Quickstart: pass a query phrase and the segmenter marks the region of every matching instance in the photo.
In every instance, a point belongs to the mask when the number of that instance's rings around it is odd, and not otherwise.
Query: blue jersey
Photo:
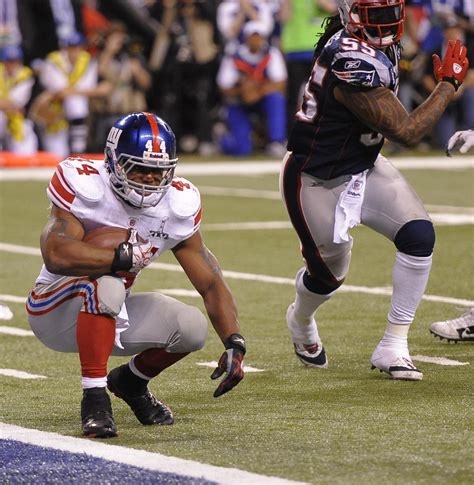
[[[339,84],[347,84],[357,89],[367,89],[379,87],[385,87],[396,93],[398,89],[398,64],[400,57],[400,49],[398,45],[391,46],[382,51],[352,37],[345,30],[341,30],[329,39],[314,64],[310,78],[306,86],[302,106],[296,117],[295,123],[288,142],[288,150],[292,151],[302,170],[307,173],[326,180],[345,174],[355,174],[373,166],[384,141],[382,135],[372,130],[334,98],[334,88]]]

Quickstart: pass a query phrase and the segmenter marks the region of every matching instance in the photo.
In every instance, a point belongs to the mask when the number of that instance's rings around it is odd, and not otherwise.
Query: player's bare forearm
[[[86,276],[110,272],[115,253],[113,249],[99,249],[81,241],[85,233],[82,225],[76,218],[66,211],[53,206],[50,218],[44,228],[41,237],[41,251],[46,268],[52,273],[70,276]]]
[[[364,91],[357,91],[341,86],[336,87],[334,94],[339,101],[364,123],[390,140],[409,146],[417,144],[434,126],[445,110],[455,93],[454,87],[449,82],[439,82],[428,98],[416,109],[409,114],[393,92],[388,89],[381,87]]]
[[[202,294],[205,307],[215,331],[216,331],[223,343],[231,334],[240,332],[236,305],[232,294],[222,275],[219,265],[216,258],[205,246],[202,255],[207,265],[213,276],[208,282],[207,286]]]
[[[207,313],[216,332],[223,342],[233,333],[239,333],[239,328],[236,304],[232,294],[224,279],[217,259],[203,243],[200,233],[196,233],[173,250],[175,256],[193,285],[202,297]]]

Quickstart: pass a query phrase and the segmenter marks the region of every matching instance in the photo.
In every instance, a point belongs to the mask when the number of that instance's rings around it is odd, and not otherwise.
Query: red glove
[[[217,379],[226,373],[226,377],[222,380],[212,396],[217,397],[229,391],[239,383],[244,377],[243,362],[246,351],[245,342],[244,338],[239,334],[233,334],[225,341],[225,347],[226,349],[220,358],[217,367],[213,372],[210,379]]]
[[[469,68],[469,62],[466,56],[467,54],[467,50],[465,46],[462,46],[460,40],[449,40],[445,56],[442,63],[438,55],[433,54],[434,75],[438,82],[445,81],[449,82],[454,86],[456,90],[460,87]]]

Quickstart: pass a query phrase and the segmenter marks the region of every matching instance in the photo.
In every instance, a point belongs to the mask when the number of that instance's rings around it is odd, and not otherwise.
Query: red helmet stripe
[[[158,152],[160,151],[159,142],[159,132],[160,134],[159,126],[156,120],[154,115],[148,112],[143,112],[146,117],[150,125],[152,132],[153,148],[153,152]]]

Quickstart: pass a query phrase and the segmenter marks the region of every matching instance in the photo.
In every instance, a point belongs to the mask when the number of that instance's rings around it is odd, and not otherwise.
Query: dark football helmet
[[[109,132],[106,143],[105,152],[105,158],[113,191],[122,199],[136,207],[149,207],[157,205],[171,185],[177,163],[175,135],[167,123],[154,114],[146,112],[128,114],[117,120]],[[130,172],[138,172],[146,173],[151,171],[157,173],[162,177],[159,185],[154,185],[136,182],[129,178]]]
[[[376,47],[385,47],[397,43],[401,38],[403,34],[403,25],[405,17],[405,0],[336,0],[341,20],[345,28],[356,38]]]

